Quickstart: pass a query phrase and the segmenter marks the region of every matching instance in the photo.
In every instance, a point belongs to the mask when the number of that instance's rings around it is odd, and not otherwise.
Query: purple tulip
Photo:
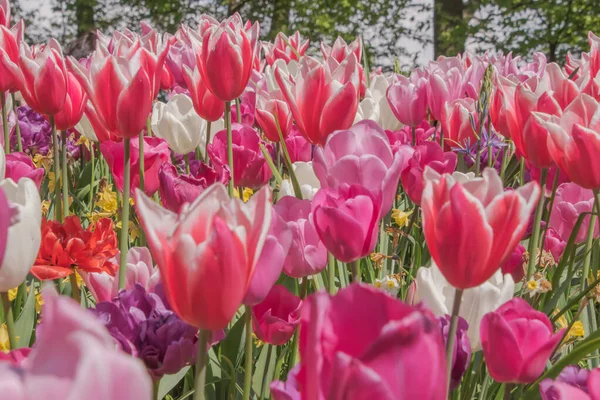
[[[466,320],[459,316],[458,324],[454,346],[453,358],[451,374],[451,384],[450,389],[453,390],[460,384],[461,379],[470,363],[471,359],[471,346],[467,335],[467,331],[469,326]],[[451,316],[446,315],[438,318],[438,322],[444,339],[444,343],[447,343],[449,333]]]

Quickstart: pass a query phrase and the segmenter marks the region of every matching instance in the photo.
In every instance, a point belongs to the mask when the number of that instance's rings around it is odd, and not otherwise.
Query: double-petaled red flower
[[[118,270],[118,265],[110,261],[118,252],[116,234],[113,228],[113,221],[108,218],[102,218],[93,226],[83,229],[78,216],[66,217],[64,224],[50,220],[43,220],[42,225],[42,241],[36,262],[31,271],[34,276],[41,280],[48,280],[66,277],[78,270],[86,272],[106,272],[114,276]]]

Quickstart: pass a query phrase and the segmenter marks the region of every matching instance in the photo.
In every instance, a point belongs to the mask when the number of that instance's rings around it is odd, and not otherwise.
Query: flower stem
[[[245,327],[246,331],[245,340],[245,355],[244,378],[243,396],[243,400],[249,400],[250,396],[252,379],[253,348],[252,337],[252,321],[251,308],[248,306],[246,306],[246,310],[244,315],[245,321]]]
[[[143,130],[139,135],[139,162],[138,160],[139,166],[139,187],[141,191],[144,191],[145,185],[145,181],[144,148],[144,139]]]
[[[7,333],[8,331],[10,349],[13,350],[17,348],[17,341],[15,333],[15,327],[13,313],[10,301],[7,292],[0,293],[0,297],[2,301],[4,312],[4,316],[7,328]]]
[[[511,396],[511,392],[513,388],[513,384],[507,383],[505,384],[504,393],[504,400],[510,400]]]
[[[93,207],[94,193],[95,173],[95,148],[94,143],[90,141],[90,151],[91,173],[90,185],[89,198],[89,208],[90,212],[92,211]]]
[[[335,270],[336,264],[335,259],[331,253],[328,253],[328,267],[327,265],[328,273],[328,291],[330,295],[334,295],[336,291],[335,284]]]
[[[451,380],[451,375],[454,347],[456,336],[458,321],[459,312],[463,293],[463,290],[456,288],[452,311],[449,331],[446,346],[446,355],[447,377],[447,393],[449,393],[449,389]]]
[[[146,125],[146,129],[148,137],[152,137],[153,136],[152,131],[151,115],[147,118]],[[142,131],[142,135],[143,137],[143,133]]]
[[[61,189],[59,182],[60,164],[60,153],[59,155],[60,142],[56,130],[56,126],[54,116],[50,116],[51,131],[53,148],[53,159],[54,181],[54,209],[55,219],[62,223],[64,221],[62,213],[61,197],[60,193]]]
[[[211,127],[211,121],[207,121],[206,134],[205,148],[204,159],[207,164],[211,163],[208,155],[208,148],[210,143]]]
[[[0,93],[0,101],[2,109],[2,119],[4,134],[4,148],[5,154],[10,154],[10,134],[8,124],[8,120],[7,116],[8,112],[6,105],[5,93]]]
[[[186,173],[189,174],[190,174],[190,167],[189,158],[189,154],[185,154],[184,157],[184,159],[186,167]]]
[[[119,289],[123,289],[125,287],[127,259],[129,235],[128,233],[129,219],[129,202],[131,181],[130,152],[130,139],[125,137],[123,141],[124,147],[124,176],[122,212],[121,223],[122,225],[120,237],[120,257],[119,280],[118,279]]]
[[[545,185],[547,179],[548,171],[547,167],[541,170],[540,184],[541,188],[541,195],[536,208],[533,225],[533,232],[529,244],[529,259],[527,273],[527,282],[531,277],[535,270],[537,255],[537,251],[540,232],[540,226],[544,207]]]
[[[549,223],[555,199],[556,192],[558,187],[559,175],[558,170],[555,175],[553,183],[551,196],[548,205],[547,210],[547,214],[543,218],[546,224],[545,225],[543,233],[541,236],[539,246],[543,249],[549,225]]]
[[[16,120],[15,129],[17,137],[17,149],[20,153],[21,152],[23,151],[21,135],[21,131],[18,119],[18,106],[17,102],[15,98],[15,94],[11,92],[11,96],[13,105],[13,109],[15,114]]]
[[[583,291],[588,287],[588,281],[590,273],[590,268],[592,256],[592,249],[594,236],[594,232],[598,216],[598,210],[600,210],[600,196],[598,190],[594,190],[594,199],[595,197],[594,205],[592,209],[592,213],[590,216],[588,230],[585,245],[585,257],[583,267],[581,286],[580,290]],[[585,308],[585,311],[582,316],[584,325],[590,326],[590,330],[594,328],[592,325],[594,318],[595,308],[591,299]],[[593,360],[589,359],[588,363],[591,369],[595,367]]]
[[[61,156],[62,190],[63,219],[69,215],[69,208],[68,193],[69,195],[68,186],[68,177],[67,154],[67,140],[66,131],[63,130],[61,133],[62,143],[61,152]]]
[[[273,347],[273,345],[267,344],[267,348],[266,365],[263,377],[261,388],[261,393],[259,399],[260,400],[265,399],[266,390],[268,378],[268,374]]]
[[[194,400],[205,400],[205,390],[206,370],[208,357],[207,346],[211,332],[206,330],[200,329],[198,335],[198,350],[196,362],[196,368]]]
[[[237,123],[242,123],[242,119],[240,107],[240,102],[239,98],[236,98],[235,101],[236,111],[236,115]]]
[[[231,102],[227,101],[225,104],[225,123],[227,131],[227,139],[228,161],[229,168],[230,170],[231,178],[229,182],[229,193],[230,197],[234,197],[234,167],[233,158],[232,137],[231,114]]]
[[[360,258],[359,260],[355,260],[350,263],[350,267],[352,275],[353,282],[360,282],[361,280],[360,267]]]
[[[71,284],[72,297],[79,305],[81,301],[79,289],[77,282],[76,272],[73,272],[73,273],[69,275],[70,284]]]
[[[282,178],[273,161],[270,155],[266,149],[263,143],[259,143],[259,146],[267,163],[269,166],[276,180],[277,184],[281,184],[282,180]]]
[[[274,115],[276,126],[278,133],[281,147],[286,165],[291,178],[295,196],[299,199],[303,199],[301,189],[290,158],[281,129],[278,119],[276,115]]]

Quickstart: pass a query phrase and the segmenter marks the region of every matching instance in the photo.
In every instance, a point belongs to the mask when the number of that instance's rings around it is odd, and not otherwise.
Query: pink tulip
[[[154,265],[150,251],[145,247],[131,247],[127,254],[127,262],[126,281],[124,289],[130,290],[137,284],[142,286],[148,292],[153,292],[159,282],[160,278],[158,270]],[[79,271],[87,287],[95,298],[97,303],[106,301],[109,302],[117,296],[119,290],[118,285],[118,277],[109,274],[105,272],[101,273],[87,273]],[[117,260],[114,264],[118,264]],[[119,259],[117,254],[116,259]]]
[[[518,84],[518,80],[513,76],[509,78],[500,75],[496,75],[495,90],[492,101],[490,104],[490,109],[489,116],[492,124],[500,134],[506,138],[511,138],[513,133],[519,129],[518,126],[515,103],[515,94]]]
[[[91,314],[84,310],[70,298],[59,296],[51,290],[44,290],[43,319],[36,331],[36,344],[26,360],[19,367],[9,362],[0,362],[0,385],[3,389],[3,397],[21,400],[39,398],[48,398],[51,392],[51,398],[102,400],[111,398],[150,399],[152,394],[152,382],[143,364],[128,355],[116,350],[113,338],[99,321]]]
[[[290,109],[279,90],[275,90],[270,93],[262,90],[257,93],[255,116],[258,124],[261,128],[265,135],[270,141],[279,142],[279,131],[285,139],[291,130],[292,126],[292,117]]]
[[[405,126],[397,131],[386,130],[385,133],[388,138],[394,154],[404,145],[412,145],[412,127],[408,126]],[[427,120],[423,120],[417,127],[416,125],[415,133],[416,145],[419,145],[427,141],[436,139],[438,134],[435,127],[430,125]]]
[[[544,249],[550,252],[556,261],[560,261],[561,258],[566,246],[566,243],[556,231],[552,228],[548,228],[545,239],[544,245]]]
[[[370,286],[353,284],[337,292],[337,296],[331,296],[322,291],[312,295],[305,301],[302,311],[300,338],[300,370],[297,376],[298,386],[304,399],[420,399],[441,400],[446,398],[446,370],[442,339],[435,318],[426,310],[409,306]]]
[[[159,189],[159,170],[162,164],[170,161],[170,151],[168,147],[168,143],[163,139],[156,137],[144,137],[144,192],[151,196]],[[124,181],[124,142],[119,142],[107,141],[100,144],[100,149],[109,167],[117,188],[122,192]],[[133,139],[130,143],[131,189],[133,195],[135,187],[139,187],[140,178],[139,173],[139,142]]]
[[[427,84],[427,100],[430,111],[434,119],[440,121],[442,116],[442,111],[446,104],[450,101],[464,97],[463,84],[463,76],[464,70],[461,64],[452,65],[447,69],[437,68],[430,74]]]
[[[57,40],[51,39],[42,50],[33,50],[21,42],[19,61],[20,72],[12,71],[13,75],[19,77],[18,87],[26,103],[38,113],[46,115],[55,115],[63,108],[69,87],[67,72],[61,47]]]
[[[1,24],[2,12],[3,9],[0,6],[0,92],[13,91],[17,90],[19,86],[20,72],[19,62],[20,48],[20,44],[23,38],[24,26],[23,20],[21,20],[11,29]]]
[[[290,132],[285,139],[285,143],[292,163],[299,162],[308,162],[312,160],[312,145],[304,138],[295,125],[292,125]]]
[[[280,276],[289,250],[292,242],[292,232],[284,220],[278,214],[273,214],[270,229],[257,263],[255,272],[249,286],[245,297],[243,303],[247,305],[255,305],[263,301]]]
[[[236,198],[230,199],[224,185],[215,183],[202,193],[188,208],[178,215],[162,208],[138,190],[136,194],[136,208],[153,255],[159,267],[163,286],[169,303],[176,314],[186,322],[200,329],[216,330],[225,328],[241,304],[252,279],[271,224],[272,210],[269,188],[263,188],[246,203]]]
[[[480,333],[485,360],[490,374],[496,381],[510,383],[530,383],[536,380],[544,370],[551,355],[567,330],[562,329],[556,333],[548,317],[543,313],[535,310],[524,300],[518,297],[510,300],[495,311],[485,315],[481,322]]]
[[[362,59],[362,42],[359,36],[354,41],[349,44],[348,45],[342,37],[338,36],[332,46],[327,45],[325,42],[321,42],[320,49],[324,59],[332,58],[341,63],[345,59],[352,53],[356,58],[358,63],[360,63]]]
[[[242,124],[247,125],[251,127],[254,126],[254,122],[256,105],[256,91],[248,86],[247,87],[239,98],[240,110],[240,119]],[[237,112],[237,108],[236,104],[231,104],[230,108],[232,121],[238,121]]]
[[[184,77],[187,87],[188,87],[195,111],[205,120],[214,122],[220,119],[224,113],[225,103],[211,93],[202,78],[198,68],[194,68],[193,73],[188,67],[184,67]]]
[[[514,282],[519,282],[523,279],[525,274],[524,265],[524,261],[523,256],[527,250],[520,242],[514,249],[510,256],[504,261],[500,267],[503,275],[508,274],[512,276]]]
[[[44,168],[37,168],[29,156],[24,153],[16,152],[5,155],[5,160],[6,166],[5,177],[11,179],[16,183],[22,178],[29,178],[34,182],[39,190],[44,176]]]
[[[524,235],[531,215],[540,196],[540,189],[538,183],[532,182],[511,191],[504,191],[502,182],[495,169],[485,168],[481,178],[467,178],[458,174],[440,176],[434,169],[426,168],[424,176],[425,184],[421,204],[423,212],[423,231],[431,256],[448,282],[456,288],[467,289],[481,285],[490,278],[510,255],[516,245]]]
[[[20,348],[18,349],[12,350],[8,353],[0,352],[0,364],[3,362],[7,362],[11,365],[21,367],[33,349],[29,348]]]
[[[442,148],[437,142],[427,141],[415,147],[414,152],[408,162],[407,167],[402,170],[402,185],[409,198],[417,205],[421,205],[421,198],[424,187],[423,175],[425,167],[428,166],[440,174],[448,173],[452,173],[456,167],[457,161],[456,153],[450,152],[443,152]]]
[[[133,54],[121,55],[112,55],[101,43],[91,57],[89,70],[72,58],[68,58],[69,66],[85,90],[100,120],[108,132],[119,137],[128,138],[137,137],[141,131],[145,128],[147,119],[152,110],[153,92],[154,79],[148,75],[148,71],[142,63],[150,58],[138,48]]]
[[[232,126],[232,134],[234,165],[234,185],[256,189],[265,185],[272,178],[272,172],[265,159],[260,149],[259,144],[261,141],[260,137],[256,131],[250,127],[245,125],[234,123]],[[214,135],[213,141],[208,147],[208,153],[215,167],[215,170],[219,173],[228,168],[227,141],[227,132],[223,130]],[[271,150],[273,146],[267,145],[267,149]]]
[[[273,400],[302,400],[302,395],[299,386],[297,382],[297,376],[300,369],[300,364],[298,364],[290,370],[287,376],[287,380],[285,382],[279,381],[272,381],[270,387]]]
[[[302,278],[320,273],[327,264],[327,250],[322,242],[319,238],[312,221],[311,210],[311,202],[308,200],[301,200],[295,197],[289,196],[285,196],[278,201],[274,208],[275,212],[283,219],[292,232],[292,240],[290,248],[284,263],[283,269],[286,275],[295,278]]]
[[[545,196],[549,198],[552,194],[553,184],[549,183],[553,183],[556,177],[556,174],[558,174],[558,184],[566,183],[570,181],[564,172],[554,164],[548,170],[546,182],[549,184],[545,188]],[[527,160],[525,160],[525,170],[529,175],[531,180],[536,182],[541,183],[541,170]]]
[[[444,138],[445,136],[445,148],[448,150],[453,147],[464,147],[469,143],[474,144],[477,140],[476,133],[479,125],[478,116],[475,107],[475,102],[469,98],[464,99],[458,99],[446,104],[442,112],[441,122]]]
[[[566,366],[555,380],[548,378],[540,382],[540,393],[543,400],[600,400],[600,369],[596,368],[590,371],[581,369],[577,366]]]
[[[300,323],[300,309],[302,305],[302,300],[298,297],[292,294],[285,286],[279,285],[274,285],[262,302],[252,307],[252,317],[253,329],[259,340],[269,344],[279,346],[284,344],[289,341]]]
[[[358,184],[371,191],[375,197],[382,197],[381,213],[385,214],[390,210],[395,197],[402,166],[405,162],[403,152],[397,152],[394,156],[384,131],[372,120],[363,120],[348,130],[336,132],[329,137],[324,147],[315,149],[313,166],[315,173],[323,188],[336,188],[345,184],[349,185]]]
[[[387,98],[392,111],[398,120],[403,124],[411,126],[417,126],[427,117],[427,80],[423,77],[413,71],[409,78],[398,74],[395,78],[395,82],[387,89]]]
[[[241,16],[237,13],[217,25],[210,25],[202,35],[201,50],[199,41],[192,41],[196,54],[198,67],[203,80],[208,88],[215,96],[223,101],[231,101],[240,96],[248,83],[252,69],[254,59],[258,51],[257,40],[259,33],[259,27],[258,22],[248,29],[244,28]]]
[[[185,28],[180,28],[175,35],[176,40],[170,47],[165,60],[165,65],[170,71],[174,79],[174,83],[180,86],[190,88],[187,86],[185,67],[189,68],[190,71],[194,71],[196,67],[196,58],[191,44],[184,33]]]
[[[600,106],[596,100],[584,93],[575,98],[571,104],[564,110],[561,116],[551,115],[540,113],[533,113],[534,118],[549,131],[548,148],[551,157],[573,182],[587,189],[600,189],[600,161],[597,156],[600,150]]]
[[[336,130],[351,128],[359,102],[359,76],[358,63],[354,54],[350,54],[341,64],[333,68],[327,63],[323,64],[308,56],[303,57],[300,63],[298,76],[291,78],[284,73],[279,66],[275,67],[275,78],[290,109],[295,123],[306,139],[313,144],[324,145],[327,137]]]
[[[320,189],[315,196],[312,202],[312,211],[313,223],[319,237],[329,252],[342,262],[352,262],[368,255],[373,251],[376,245],[378,236],[378,226],[381,215],[381,198],[360,185],[342,185],[335,189],[328,188]]]
[[[261,42],[265,51],[265,59],[268,65],[273,65],[276,59],[281,59],[288,63],[293,60],[296,61],[305,54],[308,48],[310,42],[309,38],[303,41],[298,30],[288,38],[283,32],[278,33],[273,43],[267,42]]]
[[[191,174],[178,174],[176,166],[166,162],[161,165],[158,173],[159,181],[159,191],[161,200],[164,207],[173,212],[179,212],[185,204],[191,203],[206,189],[215,182],[228,183],[230,179],[229,170],[223,169],[218,173],[208,165],[202,162],[191,165]]]
[[[11,10],[10,1],[8,0],[1,0],[0,3],[0,25],[6,27],[10,27],[11,17]]]
[[[583,188],[574,183],[563,183],[557,189],[553,208],[550,217],[549,226],[555,230],[559,236],[568,240],[574,228],[579,217],[583,213],[589,213],[593,212],[594,198],[593,190]],[[589,227],[590,215],[586,215],[575,238],[575,243],[581,243],[585,241]],[[598,237],[600,233],[598,225],[594,229],[594,237]]]
[[[87,96],[80,84],[71,72],[67,72],[68,87],[67,94],[63,107],[60,112],[54,116],[57,130],[67,130],[73,128],[81,119],[86,108],[87,100]]]

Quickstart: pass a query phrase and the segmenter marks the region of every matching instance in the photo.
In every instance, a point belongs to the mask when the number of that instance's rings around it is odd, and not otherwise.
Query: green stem
[[[407,249],[410,243],[408,240],[408,236],[411,235],[412,229],[418,218],[419,210],[419,206],[416,204],[409,220],[405,235],[400,238],[398,249],[399,247],[401,254],[399,261],[399,268],[403,269],[404,263],[404,258],[406,253],[406,249]],[[395,254],[395,248],[394,251]]]
[[[157,379],[153,381],[153,395],[152,399],[155,400],[160,400],[162,399],[158,399],[160,383],[160,379]]]
[[[447,377],[447,381],[446,385],[448,394],[450,386],[452,366],[454,347],[456,336],[458,321],[459,312],[463,293],[463,290],[459,289],[456,289],[455,294],[452,311],[449,331],[446,346],[446,355]]]
[[[231,102],[226,100],[225,105],[225,123],[227,131],[227,139],[228,159],[228,163],[230,171],[231,177],[229,184],[229,193],[230,197],[234,197],[234,167],[233,156],[232,137],[231,114]]]
[[[152,132],[151,119],[151,115],[147,118],[146,125],[146,129],[148,137],[152,137],[153,136]],[[143,133],[142,134],[143,136]]]
[[[198,350],[196,362],[196,368],[194,400],[205,400],[205,390],[206,372],[208,355],[207,348],[211,332],[206,330],[199,330],[198,337]]]
[[[90,186],[89,199],[89,208],[90,212],[92,211],[93,207],[94,193],[95,173],[95,149],[94,142],[90,142],[90,150],[91,172]]]
[[[244,378],[243,396],[243,400],[249,400],[250,396],[252,379],[253,348],[252,337],[252,321],[251,308],[247,305],[244,317],[245,319],[245,327],[246,331],[245,340],[245,355]]]
[[[68,186],[68,176],[67,153],[67,140],[66,131],[62,131],[61,134],[62,140],[61,155],[62,191],[63,218],[69,217],[69,208],[68,193],[69,195]]]
[[[17,149],[20,153],[21,152],[23,151],[21,135],[21,131],[18,119],[18,106],[17,102],[15,98],[15,93],[11,93],[11,96],[13,105],[13,109],[15,114],[16,120],[15,129],[17,137]]]
[[[281,184],[282,180],[283,180],[272,159],[270,155],[266,149],[263,143],[259,143],[259,146],[267,163],[269,166],[278,184]]]
[[[509,383],[507,383],[505,384],[504,393],[504,400],[510,400],[511,396],[511,392],[513,388],[514,385]]]
[[[7,292],[0,293],[0,297],[2,301],[4,311],[4,315],[8,333],[10,349],[13,350],[17,348],[17,341],[15,333],[15,328],[13,312]]]
[[[129,222],[129,205],[131,172],[130,161],[130,139],[125,137],[123,141],[124,149],[124,174],[123,197],[121,223],[122,225],[120,237],[120,257],[119,280],[118,279],[119,289],[125,288],[127,259],[129,236],[128,230]]]
[[[71,284],[72,297],[79,305],[81,301],[79,288],[77,284],[76,272],[73,272],[73,273],[69,275],[70,284]]]
[[[507,146],[504,147],[502,155],[502,161],[500,175],[502,182],[504,182],[506,168],[508,164],[510,149],[510,142],[511,141],[507,140]]]
[[[303,200],[301,189],[290,158],[281,129],[278,119],[276,115],[274,115],[276,126],[278,133],[281,147],[286,165],[291,178],[294,191],[296,197]]]
[[[521,158],[520,163],[520,170],[519,174],[520,178],[520,185],[524,185],[525,183],[525,177],[524,173],[525,169],[525,158]]]
[[[352,275],[353,282],[360,282],[361,280],[360,267],[360,258],[359,260],[355,260],[350,263],[350,267]]]
[[[537,253],[540,231],[540,226],[544,207],[545,185],[547,179],[548,169],[544,167],[541,171],[540,183],[541,189],[541,195],[536,208],[532,235],[529,244],[529,259],[526,279],[528,281],[534,273],[536,264]]]
[[[144,144],[145,146],[143,131],[139,133],[139,162],[138,160],[139,166],[139,187],[142,192],[144,191],[145,185],[145,171],[144,148]]]
[[[265,394],[268,393],[266,390],[267,387],[268,375],[273,347],[273,345],[267,344],[267,348],[266,365],[263,377],[261,388],[261,393],[259,399],[260,400],[265,399]]]
[[[550,200],[549,200],[546,214],[543,218],[546,223],[544,229],[539,246],[543,249],[549,225],[549,222],[551,215],[554,203],[559,180],[559,173],[557,169],[554,178]]]
[[[55,216],[58,221],[62,223],[64,221],[64,217],[62,214],[61,196],[60,191],[61,191],[60,178],[60,141],[57,134],[54,116],[50,116],[51,131],[53,144],[53,167],[54,171],[55,185],[54,192],[55,202],[54,206]]]
[[[25,294],[27,293],[27,284],[25,280],[24,280],[18,288],[16,298],[14,303],[13,304],[13,311],[14,315],[19,315]]]
[[[208,153],[208,148],[210,143],[211,127],[211,121],[207,121],[206,134],[205,150],[204,157],[206,163],[209,164],[210,160]]]
[[[10,154],[10,134],[8,124],[8,120],[7,115],[8,111],[6,105],[5,93],[0,93],[0,102],[2,109],[2,120],[4,132],[4,148],[5,154]]]
[[[330,295],[334,295],[336,291],[335,282],[335,270],[336,266],[335,259],[331,253],[328,253],[328,267],[327,265],[328,273],[328,291]]]
[[[189,158],[189,154],[185,154],[184,157],[184,159],[186,167],[186,173],[189,174],[190,174],[190,167]]]
[[[594,203],[593,212],[590,216],[588,230],[586,237],[585,250],[585,256],[583,268],[581,287],[581,291],[585,291],[588,286],[588,281],[590,273],[590,268],[592,257],[592,248],[594,236],[594,228],[595,228],[598,216],[598,210],[600,210],[600,196],[598,190],[594,190],[594,195],[595,199]],[[595,308],[591,300],[586,306],[585,311],[583,314],[584,322],[588,326],[593,329],[592,323],[594,319]],[[589,359],[588,363],[591,368],[595,367],[593,359]]]
[[[240,106],[240,102],[239,98],[236,98],[235,101],[236,111],[236,115],[237,123],[242,123],[242,119]]]

